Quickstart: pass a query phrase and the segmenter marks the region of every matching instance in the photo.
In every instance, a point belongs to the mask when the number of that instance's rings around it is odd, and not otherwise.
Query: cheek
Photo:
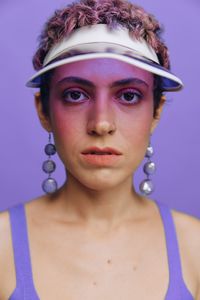
[[[60,105],[56,104],[56,100],[55,103],[52,103],[50,116],[51,118],[51,122],[52,128],[54,135],[55,142],[58,152],[62,153],[66,151],[70,148],[77,145],[81,138],[82,134],[84,120],[82,120],[81,114],[74,114],[69,111],[71,110],[67,108],[67,109]]]
[[[153,99],[146,101],[136,109],[132,110],[133,111],[129,114],[123,114],[125,115],[119,114],[119,117],[118,115],[119,124],[121,124],[121,129],[125,136],[128,141],[133,139],[134,138],[138,143],[141,139],[141,141],[145,139],[149,136],[153,119]]]
[[[150,102],[140,107],[140,109],[136,110],[131,114],[127,114],[124,118],[120,120],[120,131],[127,148],[127,154],[133,165],[133,168],[136,169],[144,158],[147,147],[149,143],[150,136],[151,126],[153,119],[153,102],[148,101]],[[118,119],[122,118],[122,114]]]

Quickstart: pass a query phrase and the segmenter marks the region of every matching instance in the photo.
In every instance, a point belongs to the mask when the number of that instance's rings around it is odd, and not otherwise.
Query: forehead
[[[100,58],[96,59],[93,59],[75,62],[63,65],[58,67],[54,70],[52,79],[51,83],[54,84],[66,77],[71,76],[76,76],[84,78],[92,81],[97,84],[108,85],[117,80],[125,78],[131,78],[131,77],[140,79],[146,82],[149,86],[153,86],[153,74],[147,71],[134,66],[129,64],[115,59],[105,58]]]

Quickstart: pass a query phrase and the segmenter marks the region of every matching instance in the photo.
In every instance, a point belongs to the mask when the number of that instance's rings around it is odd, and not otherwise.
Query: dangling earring
[[[48,144],[45,146],[44,151],[48,156],[48,158],[47,160],[43,162],[42,168],[44,172],[48,174],[48,178],[43,181],[42,186],[43,191],[48,194],[54,193],[57,189],[57,183],[55,179],[51,177],[51,173],[55,171],[56,167],[55,161],[51,160],[51,155],[53,155],[56,153],[56,149],[55,145],[51,143],[51,133],[49,133],[49,135]]]
[[[151,147],[151,143],[150,141],[146,151],[145,157],[147,158],[147,162],[144,164],[143,169],[144,172],[147,176],[147,178],[142,181],[139,186],[139,188],[142,194],[145,195],[150,195],[154,190],[154,186],[152,180],[150,179],[150,175],[154,174],[154,173],[156,169],[155,163],[151,161],[151,157],[153,156],[154,152],[152,145]]]

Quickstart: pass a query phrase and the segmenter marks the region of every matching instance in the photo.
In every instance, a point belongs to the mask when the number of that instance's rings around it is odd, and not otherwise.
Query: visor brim
[[[122,47],[110,45],[106,44],[106,49],[105,47],[105,43],[99,44],[97,45],[92,44],[88,45],[81,45],[81,47],[74,49],[68,49],[68,53],[60,53],[59,57],[56,58],[47,65],[45,66],[34,75],[30,78],[26,84],[27,87],[37,88],[41,86],[41,79],[43,74],[57,67],[67,64],[80,61],[101,58],[106,58],[115,59],[132,65],[152,73],[161,77],[162,84],[161,88],[165,91],[177,91],[183,89],[183,84],[181,80],[167,69],[163,67],[157,63],[145,57],[129,48]]]

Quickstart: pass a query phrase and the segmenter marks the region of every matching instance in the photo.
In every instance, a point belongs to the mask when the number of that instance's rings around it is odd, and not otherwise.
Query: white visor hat
[[[180,90],[183,86],[182,81],[168,70],[160,65],[157,55],[153,48],[143,39],[138,40],[130,36],[129,32],[127,28],[121,27],[116,29],[110,30],[106,24],[97,24],[95,25],[85,26],[75,30],[67,37],[66,37],[50,49],[46,56],[42,67],[35,75],[30,78],[26,84],[29,87],[40,87],[42,82],[42,75],[47,72],[59,66],[70,63],[85,60],[100,58],[105,58],[116,59],[150,72],[161,77],[161,88],[165,91],[173,91]]]

